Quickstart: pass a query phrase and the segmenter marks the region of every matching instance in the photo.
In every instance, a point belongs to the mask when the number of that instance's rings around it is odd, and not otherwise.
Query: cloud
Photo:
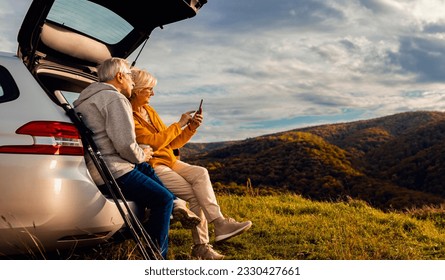
[[[397,53],[392,53],[390,54],[394,63],[399,64],[402,68],[404,70],[410,73],[415,73],[418,82],[424,83],[435,82],[445,82],[445,41],[434,37],[430,38],[414,37],[405,37],[405,36],[400,39],[400,46]]]
[[[219,137],[237,139],[306,124],[311,120],[315,123],[332,121],[376,117],[408,109],[442,108],[442,103],[440,88],[436,88],[436,99],[420,95],[415,102],[403,94],[417,87],[420,92],[428,92],[438,85],[425,83],[441,82],[441,58],[435,60],[434,55],[441,56],[441,39],[425,37],[424,30],[430,33],[441,31],[440,18],[427,21],[428,17],[421,13],[422,8],[414,2],[380,1],[281,1],[272,4],[268,1],[217,1],[204,8],[195,19],[183,24],[172,26],[173,32],[167,26],[162,39],[155,38],[152,46],[155,53],[161,43],[167,47],[158,57],[163,57],[163,62],[152,59],[147,60],[147,66],[155,69],[163,85],[159,85],[159,91],[177,94],[173,100],[188,103],[203,96],[207,103],[208,132],[212,135],[197,140],[215,139]],[[176,69],[182,69],[184,74],[174,75],[170,71],[172,63]],[[174,95],[153,101],[163,103]],[[162,110],[175,110],[172,105],[163,107]]]
[[[276,30],[277,28],[290,27],[301,29],[311,26],[320,26],[335,19],[343,17],[342,12],[325,4],[325,1],[277,1],[273,2],[269,1],[265,1],[245,0],[246,1],[222,1],[208,2],[207,11],[203,9],[202,13],[207,15],[199,15],[209,22],[209,27],[214,28],[221,32],[223,31],[230,32],[240,33],[249,32],[249,30]]]
[[[32,2],[30,0],[22,1],[2,0],[2,7],[0,11],[0,34],[3,36],[0,36],[0,50],[4,51],[13,52],[17,51],[17,36],[20,26],[29,6]]]

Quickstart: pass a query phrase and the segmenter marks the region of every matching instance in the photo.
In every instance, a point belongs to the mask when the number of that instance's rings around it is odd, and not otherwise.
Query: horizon
[[[235,142],[253,139],[260,137],[268,136],[299,130],[309,129],[318,127],[335,125],[346,124],[351,124],[359,122],[363,122],[372,121],[384,118],[389,118],[395,116],[404,114],[417,113],[434,113],[445,114],[445,111],[433,110],[434,111],[420,110],[415,110],[417,111],[412,111],[400,112],[388,115],[382,116],[366,119],[360,119],[341,122],[326,123],[310,125],[301,127],[291,128],[287,130],[273,132],[255,136],[250,137],[243,139],[227,140],[223,141],[205,142],[189,142],[195,144],[208,144],[228,142]]]

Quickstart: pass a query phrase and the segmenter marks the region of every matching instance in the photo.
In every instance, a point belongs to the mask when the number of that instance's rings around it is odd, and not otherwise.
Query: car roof
[[[17,53],[31,70],[38,61],[43,60],[60,65],[69,65],[77,69],[93,67],[110,57],[117,57],[126,58],[147,39],[155,28],[193,17],[208,0],[147,0],[143,1],[137,0],[34,0],[30,6],[18,34],[18,41],[19,45]]]

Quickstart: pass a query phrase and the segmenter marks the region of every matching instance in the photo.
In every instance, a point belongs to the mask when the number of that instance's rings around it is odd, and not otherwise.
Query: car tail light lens
[[[0,146],[0,153],[12,153],[43,154],[66,155],[84,155],[83,145],[77,128],[71,123],[48,121],[34,121],[26,124],[16,130],[16,134],[22,134],[31,135],[34,140],[34,145],[18,145]]]

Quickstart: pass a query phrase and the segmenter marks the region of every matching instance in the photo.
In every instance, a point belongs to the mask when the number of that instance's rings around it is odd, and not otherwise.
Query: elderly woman
[[[210,179],[207,169],[200,166],[187,164],[176,157],[173,151],[185,145],[193,136],[203,120],[202,112],[197,112],[192,116],[193,111],[182,114],[179,121],[167,127],[156,112],[149,104],[150,99],[154,94],[153,89],[158,81],[149,72],[139,69],[132,69],[132,74],[134,86],[130,100],[133,110],[133,115],[135,123],[136,139],[139,144],[150,145],[155,153],[149,162],[162,182],[173,194],[189,203],[190,210],[196,214],[202,220],[199,224],[191,229],[194,244],[191,255],[198,259],[223,259],[224,256],[215,251],[209,243],[208,223],[213,223],[216,242],[223,241],[242,233],[249,229],[252,225],[251,221],[238,222],[231,218],[225,218],[221,212]]]

